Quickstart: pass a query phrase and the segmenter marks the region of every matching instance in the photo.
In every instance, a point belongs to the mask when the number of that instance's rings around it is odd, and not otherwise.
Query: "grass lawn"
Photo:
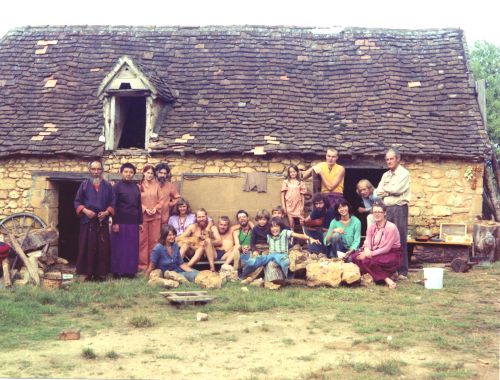
[[[394,291],[384,286],[362,287],[319,288],[287,287],[274,291],[248,286],[245,292],[240,283],[227,284],[222,289],[208,291],[217,298],[209,305],[177,308],[167,305],[158,288],[148,287],[144,278],[132,280],[114,280],[103,283],[75,283],[65,290],[45,290],[29,286],[0,291],[0,359],[2,363],[0,377],[133,378],[165,378],[292,379],[498,379],[498,369],[500,314],[500,262],[489,268],[475,268],[465,275],[446,271],[443,290],[428,290],[415,281],[422,275],[414,274]],[[82,339],[77,341],[57,341],[58,332],[69,329],[81,329]],[[209,313],[209,322],[196,322],[197,311]]]

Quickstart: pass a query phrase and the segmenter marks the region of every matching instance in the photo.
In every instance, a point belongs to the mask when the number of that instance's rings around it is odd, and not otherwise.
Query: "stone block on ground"
[[[325,286],[334,287],[338,287],[342,279],[342,263],[337,261],[328,261],[324,261],[314,262],[307,265],[306,269],[307,283],[308,287]]]
[[[356,264],[352,263],[342,263],[342,281],[348,284],[351,284],[356,282],[360,280],[361,276],[359,268]]]
[[[209,270],[204,270],[199,273],[195,280],[196,284],[203,288],[212,289],[218,289],[222,287],[223,283],[225,283],[225,279],[218,274],[220,273],[213,272]]]
[[[183,275],[174,271],[166,271],[163,273],[163,277],[166,279],[173,280],[178,282],[181,284],[188,284],[189,282]]]

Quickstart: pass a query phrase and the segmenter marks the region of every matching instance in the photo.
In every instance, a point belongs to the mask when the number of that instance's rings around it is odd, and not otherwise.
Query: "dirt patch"
[[[193,309],[192,318],[170,326],[159,326],[145,329],[123,328],[102,331],[92,334],[82,331],[82,339],[73,341],[53,341],[28,350],[16,350],[0,354],[0,359],[3,363],[0,375],[11,377],[49,377],[122,379],[129,378],[152,379],[290,379],[315,377],[322,372],[359,363],[374,365],[390,359],[406,363],[402,370],[406,378],[419,378],[426,377],[427,370],[420,365],[435,360],[435,351],[414,347],[404,350],[393,350],[390,346],[357,344],[358,336],[349,329],[349,324],[335,321],[335,316],[308,312],[283,312],[239,314],[210,313],[208,322],[196,322],[196,309]],[[481,371],[481,378],[494,378],[494,366],[483,365],[487,371]],[[87,347],[98,356],[94,359],[85,359],[81,353]]]

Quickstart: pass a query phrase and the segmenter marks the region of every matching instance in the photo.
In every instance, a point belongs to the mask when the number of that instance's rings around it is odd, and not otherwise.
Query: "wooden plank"
[[[425,241],[418,241],[414,239],[408,239],[406,244],[417,245],[426,245],[447,246],[464,246],[471,247],[473,243],[469,242],[444,242],[429,241],[431,240]]]

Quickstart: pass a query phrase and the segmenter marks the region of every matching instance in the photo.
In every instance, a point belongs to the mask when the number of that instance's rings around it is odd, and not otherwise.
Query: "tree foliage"
[[[486,83],[486,97],[487,123],[488,131],[490,138],[496,147],[497,155],[500,148],[500,47],[485,41],[477,41],[474,45],[470,55],[470,59],[471,69],[476,80],[484,79]]]

